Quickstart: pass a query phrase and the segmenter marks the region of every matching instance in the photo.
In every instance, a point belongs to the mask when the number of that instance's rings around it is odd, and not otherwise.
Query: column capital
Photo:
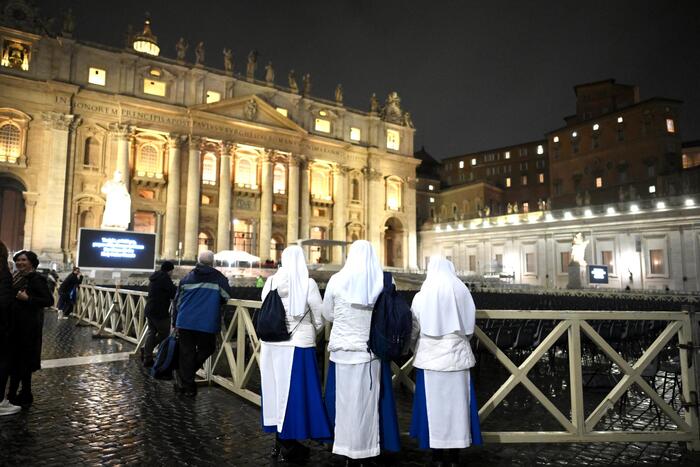
[[[374,169],[369,168],[365,167],[362,171],[368,181],[377,181],[381,179],[382,179],[383,175],[382,173]]]
[[[65,114],[57,112],[47,111],[41,114],[42,121],[46,128],[65,131],[69,130],[71,125],[75,118],[75,115]]]
[[[109,127],[110,132],[117,137],[126,139],[132,135],[135,129],[133,125],[124,124],[120,123],[111,123]]]
[[[190,150],[196,149],[201,151],[201,147],[204,142],[203,138],[198,136],[190,135],[188,137],[188,145]]]
[[[38,200],[39,194],[38,192],[22,192],[23,197],[27,206],[34,206],[36,205]]]
[[[236,144],[232,141],[223,141],[222,146],[222,156],[224,155],[229,156],[233,156],[235,152],[236,146]]]
[[[298,155],[294,154],[290,154],[287,158],[288,165],[291,166],[299,167],[301,162],[301,157]]]
[[[184,139],[184,136],[180,134],[176,133],[170,133],[169,136],[168,143],[167,143],[169,148],[171,149],[175,149],[179,148]]]
[[[334,166],[333,170],[333,174],[335,175],[346,176],[350,170],[351,169],[347,166],[340,164],[338,164]]]
[[[276,150],[265,150],[261,158],[262,162],[269,163],[273,162],[276,154]]]

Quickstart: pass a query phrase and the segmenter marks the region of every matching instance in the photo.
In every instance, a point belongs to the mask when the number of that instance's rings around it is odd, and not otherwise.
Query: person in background
[[[380,360],[368,350],[368,344],[373,306],[383,288],[383,272],[371,244],[364,240],[357,240],[351,245],[346,262],[342,269],[331,277],[327,285],[323,305],[323,317],[333,323],[328,347],[330,358],[326,388],[326,404],[331,423],[335,423],[333,453],[349,458],[348,463],[356,463],[358,459],[374,457],[380,455],[380,423],[379,406],[380,384]]]
[[[148,325],[148,329],[142,353],[142,359],[144,367],[149,367],[153,366],[154,360],[153,354],[154,348],[162,342],[170,333],[170,307],[171,301],[175,296],[177,289],[171,278],[174,270],[174,264],[169,261],[164,261],[161,265],[160,270],[153,273],[149,278],[149,284],[147,300],[144,310]]]
[[[214,268],[214,252],[206,250],[199,253],[198,262],[193,270],[179,282],[173,315],[173,323],[178,336],[179,350],[179,369],[174,372],[176,391],[191,397],[196,396],[197,390],[195,379],[196,372],[215,351],[216,335],[221,329],[222,308],[232,294],[228,281],[224,275]]]
[[[260,276],[261,275],[257,276],[255,284],[256,288],[263,288],[263,287],[265,284],[265,280]]]
[[[16,353],[14,358],[10,375],[10,384],[8,399],[12,404],[28,407],[33,403],[33,396],[31,388],[32,373],[40,369],[41,365],[42,333],[44,313],[43,309],[53,305],[53,298],[49,291],[46,279],[36,271],[39,261],[35,252],[23,250],[15,254],[13,258],[17,271],[14,275],[12,284],[14,296],[13,309],[15,325],[13,331],[13,349]],[[21,382],[21,392],[17,393]]]
[[[13,305],[14,295],[12,287],[12,276],[9,269],[8,262],[9,253],[5,244],[0,241],[0,392],[0,416],[16,414],[21,411],[21,407],[10,403],[6,397],[6,390],[12,364],[12,358],[14,354],[14,350],[12,344],[13,331],[12,327],[13,315]]]
[[[66,277],[59,287],[59,304],[58,306],[61,311],[59,315],[59,319],[67,319],[70,315],[74,306],[77,289],[82,282],[83,278],[79,267],[74,267],[71,273],[66,276]]]
[[[410,435],[418,440],[421,449],[433,448],[433,462],[439,465],[459,465],[459,449],[472,445],[472,429],[477,428],[470,425],[471,404],[470,368],[476,364],[469,342],[474,331],[475,321],[475,306],[468,288],[457,278],[452,262],[434,255],[429,261],[426,278],[420,290],[415,296],[412,303],[414,322],[413,334],[415,345],[413,365],[416,369],[416,386]]]
[[[316,353],[316,335],[323,328],[322,309],[322,299],[316,282],[309,276],[303,250],[297,245],[286,247],[281,256],[282,265],[274,275],[268,278],[262,291],[262,301],[273,290],[277,290],[286,313],[287,328],[291,335],[289,340],[278,342],[261,342],[260,362],[262,397],[262,418],[264,431],[277,434],[272,456],[276,457],[281,453],[285,461],[301,461],[308,457],[310,449],[297,441],[307,439],[330,439],[332,434],[322,397]]]

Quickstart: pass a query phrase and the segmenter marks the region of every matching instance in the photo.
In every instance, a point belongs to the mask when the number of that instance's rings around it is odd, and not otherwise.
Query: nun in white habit
[[[333,453],[355,459],[374,457],[380,454],[380,426],[379,405],[380,383],[380,360],[368,350],[368,343],[373,306],[383,288],[383,273],[375,253],[370,243],[359,239],[351,245],[345,265],[340,271],[331,277],[327,285],[323,305],[323,314],[326,320],[333,322],[328,348],[330,355],[329,375],[326,387],[326,403],[331,422],[335,421]]]
[[[420,448],[433,448],[434,461],[458,463],[459,449],[472,445],[472,436],[470,432],[470,405],[471,393],[469,369],[476,364],[469,342],[475,326],[475,306],[469,290],[457,277],[452,262],[434,255],[429,261],[426,279],[415,296],[411,307],[414,317],[414,336],[416,340],[413,366],[417,369],[413,413],[410,435],[418,440]]]
[[[291,337],[286,342],[261,342],[260,363],[262,394],[262,419],[264,431],[277,433],[273,457],[281,453],[288,460],[300,460],[308,455],[308,448],[303,447],[297,440],[308,439],[329,439],[332,434],[322,397],[316,353],[316,335],[323,328],[322,309],[322,299],[316,282],[309,277],[303,250],[298,246],[291,246],[282,251],[281,266],[275,274],[267,279],[261,294],[263,302],[271,290],[277,290],[286,312],[287,324]]]

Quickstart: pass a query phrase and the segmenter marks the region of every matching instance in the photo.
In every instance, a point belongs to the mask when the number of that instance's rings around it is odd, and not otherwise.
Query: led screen
[[[77,264],[80,268],[101,270],[150,271],[155,270],[155,256],[156,234],[125,231],[118,231],[89,229],[81,228],[79,234]]]
[[[594,284],[609,284],[608,275],[608,265],[588,265],[589,283]]]

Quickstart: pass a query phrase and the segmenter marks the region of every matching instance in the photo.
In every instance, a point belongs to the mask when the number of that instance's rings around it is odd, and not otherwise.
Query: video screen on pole
[[[609,284],[608,269],[608,265],[588,265],[588,269],[589,283],[594,284]]]
[[[155,267],[156,234],[125,231],[102,230],[81,228],[79,232],[77,266],[84,269],[107,270],[143,271],[153,271]]]

